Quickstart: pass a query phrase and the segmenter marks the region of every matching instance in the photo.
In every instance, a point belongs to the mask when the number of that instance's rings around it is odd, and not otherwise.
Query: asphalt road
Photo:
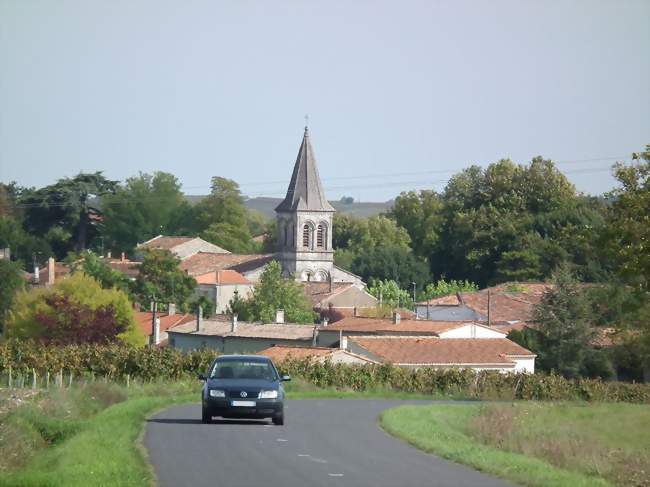
[[[171,408],[156,415],[148,421],[145,434],[145,443],[160,485],[164,487],[200,486],[223,487],[240,487],[263,486],[273,487],[342,486],[387,487],[454,486],[505,487],[506,483],[470,469],[424,453],[388,435],[378,427],[377,419],[381,411],[406,402],[381,400],[292,400],[285,404],[285,426],[273,426],[264,421],[223,420],[211,425],[203,425],[200,420],[200,405],[189,405]]]

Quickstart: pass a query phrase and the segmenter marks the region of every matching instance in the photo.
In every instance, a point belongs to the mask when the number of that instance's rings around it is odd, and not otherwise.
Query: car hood
[[[260,379],[208,379],[207,384],[210,389],[222,389],[226,390],[239,389],[277,389],[279,382],[277,381],[271,381]]]

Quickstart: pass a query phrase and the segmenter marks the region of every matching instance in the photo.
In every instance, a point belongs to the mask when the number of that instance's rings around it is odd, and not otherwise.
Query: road
[[[399,401],[377,400],[291,400],[285,404],[285,426],[273,426],[264,421],[223,420],[209,426],[200,423],[200,405],[189,405],[170,408],[152,417],[147,423],[144,442],[161,487],[205,486],[216,487],[249,487],[253,486],[286,487],[324,486],[329,487],[418,487],[422,486],[449,487],[473,486],[490,487],[506,487],[506,483],[470,469],[421,452],[390,436],[378,427],[377,420],[382,410],[406,403]]]

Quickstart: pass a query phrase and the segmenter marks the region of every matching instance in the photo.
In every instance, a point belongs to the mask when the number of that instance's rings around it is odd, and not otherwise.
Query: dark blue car
[[[202,423],[211,423],[213,417],[234,418],[271,418],[275,425],[284,425],[284,398],[285,394],[282,382],[291,380],[289,376],[281,377],[272,361],[268,357],[241,355],[225,355],[217,358],[211,365],[207,377],[201,374],[198,378],[205,381],[202,392]]]

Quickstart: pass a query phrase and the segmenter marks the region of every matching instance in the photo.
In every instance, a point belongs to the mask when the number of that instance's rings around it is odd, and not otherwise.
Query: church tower
[[[330,279],[333,267],[332,222],[335,210],[326,199],[319,176],[314,152],[310,140],[309,131],[306,127],[285,199],[276,207],[277,219],[277,232],[278,254],[285,275],[294,274],[297,280],[306,281],[326,281]]]

